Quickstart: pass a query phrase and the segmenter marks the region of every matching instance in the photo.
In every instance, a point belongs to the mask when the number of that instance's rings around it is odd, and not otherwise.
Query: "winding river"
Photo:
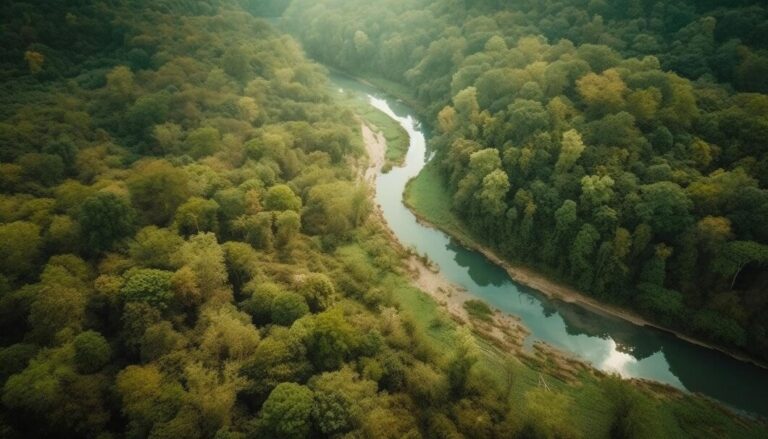
[[[402,202],[403,191],[409,179],[417,175],[430,158],[426,146],[425,131],[409,107],[374,88],[337,74],[331,74],[331,80],[335,89],[362,94],[375,107],[390,116],[404,127],[410,136],[410,145],[404,165],[377,177],[376,199],[389,226],[404,245],[413,247],[421,254],[425,254],[438,265],[443,276],[498,309],[520,317],[531,333],[530,339],[539,339],[585,360],[600,370],[618,373],[623,376],[655,380],[686,391],[697,392],[720,401],[738,410],[768,416],[768,371],[730,357],[720,352],[687,342],[669,333],[593,312],[580,306],[550,299],[536,291],[514,282],[504,270],[479,253],[465,248],[443,232],[420,224],[412,212]]]

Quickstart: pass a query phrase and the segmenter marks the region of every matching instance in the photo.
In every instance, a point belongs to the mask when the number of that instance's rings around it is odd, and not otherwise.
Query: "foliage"
[[[122,287],[121,293],[127,302],[138,301],[145,302],[154,307],[162,309],[168,305],[172,297],[171,292],[171,272],[154,269],[142,269],[133,272]]]
[[[79,334],[73,341],[75,352],[74,358],[77,369],[82,373],[92,373],[98,371],[109,362],[111,354],[111,349],[106,339],[100,333],[93,331],[86,331]]]
[[[483,301],[473,299],[468,301],[464,302],[463,306],[467,311],[471,317],[481,320],[486,321],[491,321],[493,313],[492,309]]]
[[[768,16],[768,9],[752,0],[730,5],[684,0],[663,7],[639,2],[608,4],[563,0],[545,3],[459,2],[384,1],[376,3],[295,0],[286,11],[286,25],[301,39],[310,54],[328,64],[364,78],[384,78],[409,91],[428,124],[436,128],[431,143],[436,163],[424,170],[424,181],[449,187],[450,203],[425,200],[427,191],[435,192],[418,178],[409,194],[430,212],[443,212],[449,203],[454,210],[436,215],[444,221],[462,220],[451,228],[493,245],[503,256],[557,276],[596,297],[641,311],[646,316],[722,342],[718,334],[681,317],[674,303],[696,312],[706,308],[709,297],[732,290],[740,296],[742,318],[732,321],[757,340],[766,340],[758,328],[767,304],[759,295],[766,278],[761,258],[736,256],[740,242],[759,247],[768,243],[759,221],[767,205],[765,136],[766,98],[757,78],[766,63],[765,43],[751,34]],[[717,245],[696,225],[710,217],[721,217],[731,225]],[[673,302],[662,307],[663,297],[639,284],[654,284],[672,292]],[[306,200],[305,230],[315,231],[312,194]],[[768,355],[763,349],[748,344],[746,348],[758,356]],[[670,253],[661,259],[654,250],[662,244]],[[635,233],[628,253],[626,231]]]
[[[278,437],[293,438],[302,438],[308,436],[310,429],[310,416],[313,403],[313,392],[306,387],[293,383],[281,383],[272,391],[263,406],[261,412],[261,420],[265,433]]]
[[[112,193],[101,192],[85,200],[82,205],[78,219],[88,248],[97,251],[109,250],[115,242],[126,237],[133,231],[133,227],[135,215],[134,211],[125,200]]]
[[[617,413],[628,411],[631,422],[615,431],[646,431],[635,424],[664,413],[660,436],[742,435],[756,424],[727,418],[695,397],[615,402],[603,393],[604,379],[584,373],[575,385],[557,382],[550,411],[533,391],[539,372],[464,331],[407,279],[400,252],[372,214],[368,187],[360,183],[355,166],[363,162],[358,119],[345,101],[334,101],[324,68],[308,60],[295,40],[244,11],[274,14],[289,2],[220,1],[80,2],[30,0],[2,2],[0,144],[0,437],[240,438],[249,437],[509,437],[521,432],[606,437]],[[452,216],[453,192],[462,192],[456,205],[483,218],[481,229],[504,242],[546,243],[548,225],[553,231],[552,259],[570,274],[568,250],[581,230],[581,259],[595,273],[620,273],[604,288],[621,288],[640,276],[646,281],[629,299],[638,306],[729,342],[766,346],[745,308],[759,304],[748,291],[758,282],[766,236],[761,146],[763,104],[759,96],[737,94],[661,72],[673,61],[690,73],[707,69],[683,55],[694,39],[684,37],[676,59],[625,59],[628,50],[655,50],[648,37],[611,50],[596,44],[555,43],[557,25],[495,11],[496,3],[443,2],[334,2],[333,14],[322,12],[326,0],[307,6],[308,49],[320,58],[340,57],[402,82],[439,118],[438,150],[451,149],[432,166],[430,200],[436,213]],[[757,38],[739,34],[740,14],[730,16],[724,37],[739,36],[750,52],[719,43],[718,59],[744,55],[735,72],[717,68],[738,87],[760,88],[761,56]],[[676,285],[680,265],[695,282],[699,261],[718,285],[734,284],[734,290],[700,298],[703,309],[688,313],[689,293]],[[619,8],[594,2],[576,9],[619,21]],[[649,20],[656,32],[688,23],[685,13],[677,22]],[[532,32],[543,27],[550,38],[516,38],[506,32]],[[579,12],[562,28],[578,33],[586,26]],[[368,23],[348,26],[349,16],[367,10]],[[697,35],[712,27],[705,22],[685,32]],[[405,151],[404,132],[388,136]],[[531,18],[543,14],[540,4],[531,4]],[[656,212],[670,214],[657,224]]]

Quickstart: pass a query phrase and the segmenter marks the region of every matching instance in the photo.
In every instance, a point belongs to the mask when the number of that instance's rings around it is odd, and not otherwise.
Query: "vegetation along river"
[[[622,376],[655,380],[686,391],[697,392],[721,401],[736,409],[768,416],[768,371],[752,364],[738,360],[718,351],[694,344],[652,327],[639,326],[621,319],[594,312],[579,305],[550,299],[535,290],[514,282],[504,270],[476,251],[469,250],[441,231],[419,223],[416,217],[403,203],[402,196],[407,182],[418,174],[430,159],[426,145],[426,132],[417,119],[413,110],[400,101],[391,98],[371,86],[334,74],[331,78],[336,89],[364,94],[371,104],[397,121],[410,135],[410,145],[404,164],[377,176],[376,199],[388,224],[403,245],[412,247],[438,265],[443,276],[494,307],[519,317],[531,332],[530,338],[544,341],[589,362],[599,370],[618,373]]]

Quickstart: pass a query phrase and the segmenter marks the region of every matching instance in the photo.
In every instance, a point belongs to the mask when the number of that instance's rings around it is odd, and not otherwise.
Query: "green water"
[[[404,245],[414,247],[419,253],[428,255],[439,267],[442,275],[498,309],[520,317],[531,333],[530,340],[541,340],[584,359],[603,371],[618,373],[623,376],[655,380],[687,391],[701,393],[742,411],[768,416],[768,370],[732,358],[717,351],[686,342],[670,334],[648,327],[638,326],[620,319],[596,313],[576,305],[548,299],[540,293],[512,281],[505,271],[477,252],[466,249],[441,231],[419,224],[413,214],[402,202],[403,191],[409,179],[416,176],[429,160],[426,144],[426,133],[410,108],[395,99],[388,97],[374,88],[339,75],[332,75],[332,85],[340,91],[355,92],[366,97],[372,105],[399,122],[411,137],[405,164],[377,177],[376,199],[389,226]]]

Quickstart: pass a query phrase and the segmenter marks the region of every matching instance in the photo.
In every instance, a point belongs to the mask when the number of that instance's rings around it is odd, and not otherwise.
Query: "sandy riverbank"
[[[368,183],[375,189],[375,182],[378,172],[385,163],[386,143],[383,133],[379,132],[374,132],[372,128],[368,126],[365,122],[361,122],[361,131],[365,147],[369,161],[363,175],[364,180]]]

